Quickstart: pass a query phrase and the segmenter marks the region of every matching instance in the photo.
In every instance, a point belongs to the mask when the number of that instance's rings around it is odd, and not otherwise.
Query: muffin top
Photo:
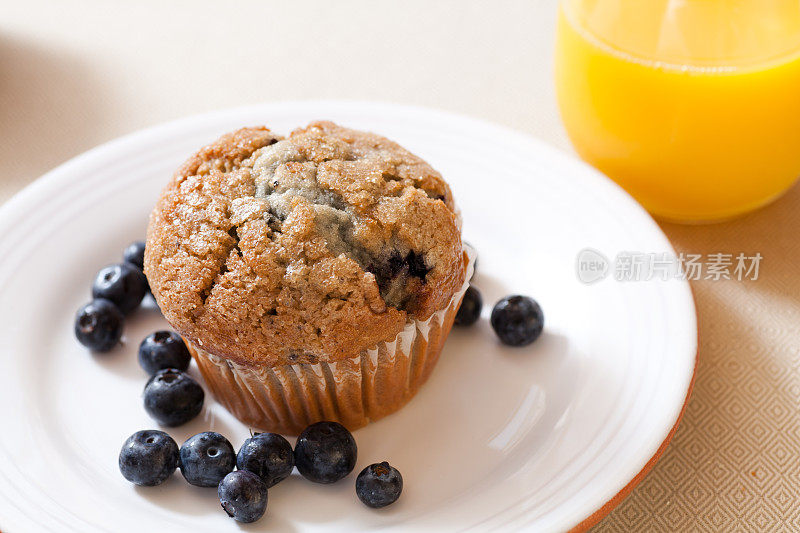
[[[399,333],[409,319],[424,319],[447,305],[464,280],[464,260],[458,220],[451,191],[442,176],[421,159],[382,136],[339,127],[331,122],[316,122],[283,138],[264,127],[242,128],[203,148],[181,166],[163,191],[151,215],[147,234],[145,269],[153,294],[167,320],[187,339],[207,351],[242,364],[276,365],[348,359]]]

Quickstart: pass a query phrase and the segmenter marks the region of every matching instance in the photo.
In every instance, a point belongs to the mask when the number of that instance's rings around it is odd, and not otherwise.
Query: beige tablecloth
[[[495,121],[527,132],[563,149],[570,149],[559,122],[551,84],[554,0],[406,0],[397,3],[368,0],[313,1],[165,2],[160,0],[108,1],[27,0],[0,4],[0,196],[3,200],[52,167],[97,144],[133,130],[181,116],[219,108],[280,99],[335,98],[385,100],[439,107]],[[800,333],[800,248],[796,236],[800,223],[800,187],[772,206],[734,222],[702,227],[662,226],[680,253],[761,253],[763,257],[758,281],[701,281],[693,283],[699,312],[700,350],[695,389],[683,421],[661,461],[631,495],[597,527],[601,530],[635,529],[800,530]]]

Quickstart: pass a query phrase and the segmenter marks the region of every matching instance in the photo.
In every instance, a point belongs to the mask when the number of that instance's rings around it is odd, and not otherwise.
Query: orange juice
[[[800,0],[563,0],[559,15],[556,60],[557,93],[563,121],[576,150],[585,159],[619,183],[656,216],[679,221],[707,221],[723,219],[757,208],[782,194],[800,175]]]

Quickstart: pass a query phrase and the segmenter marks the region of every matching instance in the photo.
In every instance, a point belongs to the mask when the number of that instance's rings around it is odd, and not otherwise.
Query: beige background
[[[2,0],[0,8],[0,197],[3,201],[48,169],[95,145],[140,128],[193,113],[256,102],[308,98],[374,99],[434,106],[490,120],[525,131],[567,151],[569,146],[559,122],[551,85],[554,0],[272,1],[218,2]],[[662,226],[679,251],[691,253],[761,253],[764,257],[759,280],[750,282],[694,282],[700,319],[700,355],[695,391],[673,443],[648,477],[597,529],[800,530],[800,291],[800,244],[800,188],[796,188],[771,207],[734,222],[704,227]]]

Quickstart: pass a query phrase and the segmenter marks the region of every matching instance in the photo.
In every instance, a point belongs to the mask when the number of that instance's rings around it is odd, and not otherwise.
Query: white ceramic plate
[[[27,531],[186,531],[237,531],[237,526],[220,510],[215,490],[190,487],[178,473],[159,488],[136,488],[118,473],[117,457],[122,442],[134,431],[155,426],[141,407],[141,391],[146,379],[135,360],[139,340],[166,323],[152,306],[136,312],[126,323],[126,343],[109,354],[92,356],[73,339],[73,312],[88,299],[90,282],[100,266],[118,261],[125,244],[143,237],[150,208],[174,169],[198,147],[239,126],[265,124],[283,134],[316,118],[383,133],[426,159],[449,180],[463,213],[465,238],[479,250],[477,284],[486,302],[482,319],[474,328],[452,331],[436,371],[418,396],[400,412],[354,433],[360,450],[355,473],[333,486],[314,485],[296,474],[270,491],[268,514],[248,531],[462,530],[562,530],[576,526],[606,504],[646,467],[678,420],[693,374],[696,351],[696,321],[691,291],[684,281],[601,282],[587,286],[576,279],[575,264],[578,251],[589,246],[612,258],[619,251],[672,252],[670,244],[649,216],[623,191],[591,168],[522,134],[475,120],[420,108],[349,102],[297,102],[255,106],[189,118],[126,136],[69,161],[28,187],[0,210],[0,421],[0,528],[7,533]],[[486,319],[494,302],[511,292],[535,296],[546,312],[546,331],[536,343],[523,349],[499,345]],[[355,498],[354,475],[367,464],[388,459],[405,477],[402,499],[382,511],[369,510]],[[211,400],[201,416],[186,426],[168,430],[179,443],[196,432],[212,429],[222,432],[238,447],[249,430]]]

